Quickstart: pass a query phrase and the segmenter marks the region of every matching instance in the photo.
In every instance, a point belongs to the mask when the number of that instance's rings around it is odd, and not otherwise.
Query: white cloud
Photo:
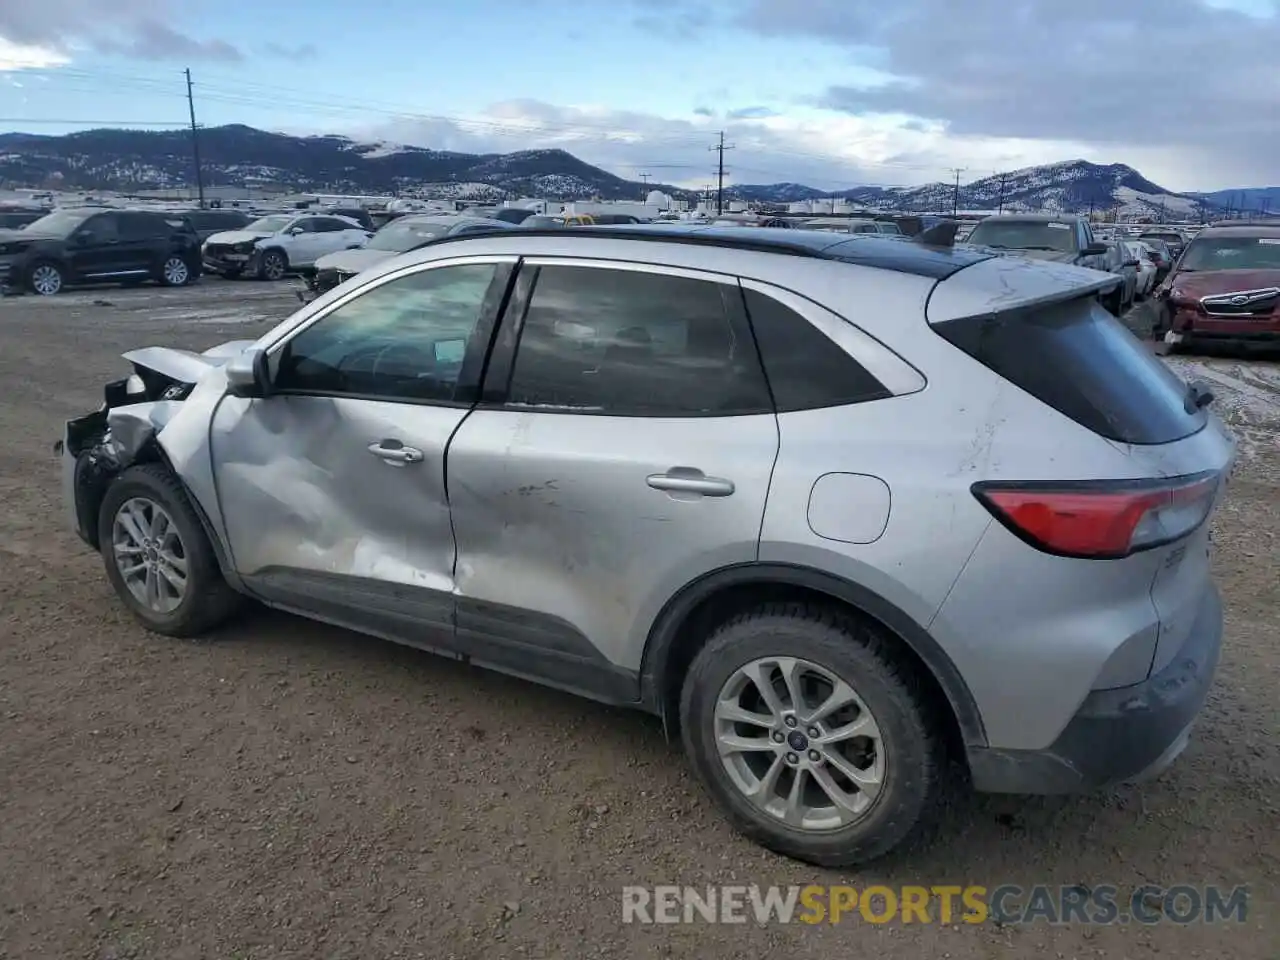
[[[14,43],[0,36],[0,73],[32,69],[40,69],[60,66],[69,62],[69,58],[57,50],[36,45]]]

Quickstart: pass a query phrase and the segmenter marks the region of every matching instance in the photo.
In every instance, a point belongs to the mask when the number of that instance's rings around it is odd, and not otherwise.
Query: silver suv
[[[1182,383],[1096,303],[1105,274],[938,243],[793,230],[695,227],[534,230],[441,242],[383,263],[316,300],[261,338],[198,354],[155,347],[127,355],[136,373],[107,387],[103,409],[68,423],[62,447],[66,492],[78,533],[100,551],[120,598],[148,628],[179,637],[208,631],[246,598],[659,715],[734,825],[768,847],[823,866],[865,862],[918,835],[939,809],[958,759],[980,791],[1051,792],[1085,789],[1154,773],[1179,754],[1219,659],[1222,611],[1209,574],[1207,523],[1235,454],[1203,388]]]

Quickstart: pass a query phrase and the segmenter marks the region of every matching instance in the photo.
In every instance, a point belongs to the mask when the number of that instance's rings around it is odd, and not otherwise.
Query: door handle
[[[646,479],[647,485],[654,489],[675,493],[699,494],[704,496],[723,497],[732,495],[736,489],[732,480],[706,476],[702,471],[695,468],[679,467],[672,467],[667,472],[649,475]]]
[[[406,446],[398,440],[385,440],[377,442],[370,443],[367,448],[371,454],[387,462],[397,465],[420,463],[425,459],[424,453],[419,449]]]

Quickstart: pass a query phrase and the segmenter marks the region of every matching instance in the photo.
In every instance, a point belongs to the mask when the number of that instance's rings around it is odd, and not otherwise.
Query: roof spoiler
[[[954,247],[955,239],[961,225],[958,220],[942,220],[920,233],[914,237],[915,242],[928,246],[939,247]]]

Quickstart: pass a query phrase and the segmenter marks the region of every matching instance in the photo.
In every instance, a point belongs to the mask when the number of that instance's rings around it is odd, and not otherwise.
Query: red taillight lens
[[[1094,559],[1116,559],[1180,539],[1202,525],[1211,510],[1221,476],[1214,472],[1159,481],[979,483],[972,488],[976,497],[1011,531],[1038,549],[1061,556]]]

